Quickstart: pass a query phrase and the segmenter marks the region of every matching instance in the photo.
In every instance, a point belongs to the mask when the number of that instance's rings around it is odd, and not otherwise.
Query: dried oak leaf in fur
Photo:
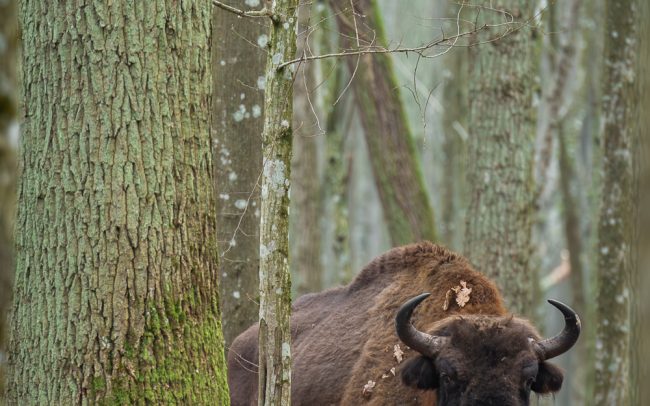
[[[468,287],[466,282],[461,280],[460,285],[451,289],[456,293],[456,302],[461,309],[469,302],[472,289]]]
[[[369,380],[367,384],[364,385],[363,390],[362,392],[363,396],[369,397],[371,394],[373,390],[376,385],[376,382]]]
[[[393,354],[398,364],[402,362],[404,353],[399,344],[395,344]]]

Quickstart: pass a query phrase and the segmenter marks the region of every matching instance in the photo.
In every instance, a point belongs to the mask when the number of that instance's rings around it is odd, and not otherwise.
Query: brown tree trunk
[[[259,188],[258,184],[262,170],[262,143],[264,91],[262,79],[265,73],[266,57],[264,50],[254,45],[268,41],[268,25],[266,20],[259,19],[252,21],[215,7],[213,11],[213,51],[212,58],[213,80],[213,102],[212,129],[218,221],[218,236],[220,256],[220,299],[223,317],[223,329],[226,345],[230,344],[235,337],[257,321],[259,309]],[[240,8],[244,2],[232,0],[226,4]]]
[[[399,94],[399,85],[395,77],[390,56],[385,54],[367,55],[356,57],[347,57],[346,61],[352,76],[352,84],[367,144],[376,184],[392,244],[400,245],[425,239],[437,240],[432,209],[423,180],[414,140]],[[342,47],[346,49],[369,45],[373,42],[385,46],[386,40],[379,9],[376,0],[359,0],[353,2],[355,10],[351,10],[351,2],[344,0],[329,0],[335,12],[342,38]]]

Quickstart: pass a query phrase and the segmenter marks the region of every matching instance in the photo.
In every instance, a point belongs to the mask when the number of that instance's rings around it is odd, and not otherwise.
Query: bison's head
[[[548,301],[562,312],[565,318],[565,328],[561,333],[551,339],[541,339],[535,329],[525,320],[517,318],[480,315],[453,316],[441,321],[428,333],[417,331],[410,321],[413,310],[430,294],[423,294],[410,300],[402,306],[396,317],[396,327],[399,338],[408,346],[421,354],[407,361],[402,369],[402,380],[406,385],[426,390],[437,390],[438,406],[485,405],[498,405],[503,406],[528,405],[531,391],[541,394],[554,393],[562,387],[563,375],[561,369],[546,361],[569,350],[576,342],[580,333],[580,321],[575,312],[567,306],[557,301]]]

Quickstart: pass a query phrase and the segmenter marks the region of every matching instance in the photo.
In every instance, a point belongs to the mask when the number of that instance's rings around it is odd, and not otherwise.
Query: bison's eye
[[[535,382],[535,377],[530,377],[526,380],[525,385],[527,390],[530,391],[530,390],[532,386]]]

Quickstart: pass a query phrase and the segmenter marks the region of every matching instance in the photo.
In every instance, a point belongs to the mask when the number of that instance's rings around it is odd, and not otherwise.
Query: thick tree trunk
[[[265,20],[252,21],[215,7],[213,14],[213,49],[212,58],[213,80],[213,130],[215,178],[215,186],[217,195],[218,233],[220,257],[220,294],[224,337],[227,346],[238,335],[257,321],[259,310],[258,300],[259,276],[259,190],[258,183],[262,169],[263,91],[258,84],[258,79],[264,76],[266,67],[266,52],[251,44],[264,44],[268,39],[268,26]],[[232,0],[227,3],[240,9],[244,2]]]
[[[16,232],[17,263],[9,361],[8,403],[25,405],[118,404],[228,404],[228,395],[218,300],[216,234],[209,127],[211,85],[210,50],[211,7],[210,2],[158,0],[134,3],[127,1],[86,1],[82,7],[75,0],[56,2],[22,2],[25,120],[22,147],[22,174]]]
[[[597,328],[594,399],[591,403],[595,405],[624,405],[628,402],[629,320],[630,293],[627,279],[631,272],[630,255],[633,216],[632,187],[633,175],[632,144],[635,134],[634,115],[637,102],[635,76],[637,59],[638,27],[636,18],[639,5],[636,0],[618,0],[607,2],[605,30],[606,34],[604,95],[603,178],[601,209],[599,218],[597,255],[598,259]]]
[[[298,295],[322,290],[323,270],[321,259],[321,218],[323,214],[322,206],[319,164],[318,144],[322,131],[317,124],[314,89],[315,83],[315,64],[300,64],[297,68],[294,84],[293,147],[293,156],[291,168],[291,261],[292,275],[297,276],[297,286],[296,291]],[[297,53],[301,54],[311,45],[307,43],[312,10],[312,2],[303,2],[299,11],[299,35],[297,41]]]
[[[352,76],[352,86],[358,106],[376,184],[392,244],[400,245],[425,239],[437,240],[433,214],[423,179],[416,151],[415,144],[399,94],[399,84],[395,77],[390,56],[385,54],[366,55],[356,58],[347,56],[346,61]],[[360,0],[352,2],[345,0],[329,0],[335,12],[344,49],[366,46],[375,43],[383,46],[387,44],[378,5],[375,0]],[[354,3],[355,11],[350,8]]]
[[[15,190],[17,169],[15,155],[15,137],[18,130],[17,111],[17,78],[18,36],[17,1],[11,0],[0,3],[0,43],[4,44],[0,48],[0,404],[3,404],[5,369],[6,357],[5,353],[7,333],[6,322],[6,316],[9,310],[11,295],[11,283],[14,269],[13,264],[13,239],[12,235],[15,205]]]
[[[273,19],[269,41],[265,88],[263,147],[263,165],[261,201],[260,250],[260,302],[259,325],[259,406],[290,405],[291,358],[290,341],[291,282],[289,269],[288,220],[290,178],[290,166],[292,151],[292,120],[293,108],[292,91],[294,66],[279,68],[281,64],[294,58],[296,51],[296,33],[298,0],[276,0],[267,4]]]
[[[537,67],[535,34],[527,25],[534,12],[534,3],[523,0],[501,1],[499,9],[509,14],[493,10],[483,10],[477,18],[478,27],[484,24],[504,24],[513,15],[516,20],[505,27],[511,31],[507,35],[491,43],[472,47],[469,78],[470,88],[469,160],[470,164],[468,180],[472,188],[467,218],[465,241],[465,253],[476,266],[496,281],[501,290],[510,309],[517,313],[530,314],[534,292],[534,273],[531,269],[531,253],[532,224],[534,213],[534,193],[532,176],[535,129],[534,124],[533,92]],[[481,31],[476,40],[482,42],[501,36],[493,30]]]

